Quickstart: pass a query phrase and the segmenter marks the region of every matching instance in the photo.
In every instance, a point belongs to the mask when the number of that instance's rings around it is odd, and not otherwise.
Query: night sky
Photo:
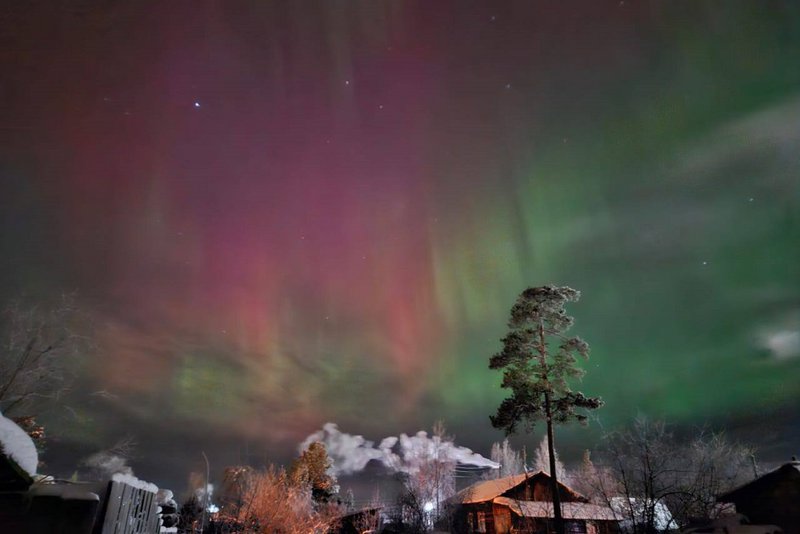
[[[554,283],[582,290],[574,328],[593,348],[581,389],[606,400],[593,429],[561,432],[566,451],[591,446],[600,426],[613,429],[640,413],[688,428],[709,423],[759,437],[764,454],[800,453],[800,4],[794,1],[365,2],[137,2],[133,1],[4,2],[0,20],[0,297],[46,297],[74,291],[93,324],[96,350],[75,365],[76,385],[65,403],[44,416],[52,438],[45,461],[66,472],[83,455],[131,434],[140,444],[133,465],[141,476],[179,489],[205,449],[216,468],[239,461],[287,461],[301,440],[329,420],[372,439],[420,430],[443,418],[462,443],[485,454],[499,435],[488,422],[504,392],[487,364],[506,328],[508,310],[524,287]]]

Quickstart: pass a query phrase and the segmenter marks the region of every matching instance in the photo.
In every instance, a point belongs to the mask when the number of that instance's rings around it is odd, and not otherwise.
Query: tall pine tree
[[[503,350],[490,358],[489,368],[503,371],[502,387],[511,390],[511,396],[503,400],[491,420],[493,427],[505,430],[506,435],[514,434],[520,423],[524,423],[526,431],[530,432],[537,421],[546,421],[552,492],[556,534],[565,534],[558,486],[553,429],[554,423],[564,424],[571,421],[586,422],[587,416],[578,410],[600,408],[602,401],[571,390],[567,380],[580,378],[584,372],[577,365],[577,355],[588,359],[589,345],[578,337],[568,337],[566,333],[574,322],[565,310],[566,303],[578,301],[581,293],[569,287],[544,286],[526,289],[518,298],[511,310],[508,326],[510,330],[502,340]]]

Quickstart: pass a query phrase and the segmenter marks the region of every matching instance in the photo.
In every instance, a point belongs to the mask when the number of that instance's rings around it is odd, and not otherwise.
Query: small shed
[[[769,524],[776,525],[782,528],[785,534],[800,534],[800,462],[794,459],[780,467],[738,488],[717,497],[718,502],[735,504],[736,510],[747,517],[751,524]]]

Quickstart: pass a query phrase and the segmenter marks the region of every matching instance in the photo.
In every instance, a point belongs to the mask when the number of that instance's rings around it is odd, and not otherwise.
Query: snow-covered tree
[[[598,471],[594,484],[606,501],[614,506],[629,531],[634,534],[650,534],[669,524],[672,518],[682,529],[694,519],[714,519],[721,510],[714,497],[753,478],[752,449],[729,441],[723,434],[702,433],[688,443],[679,441],[664,423],[638,419],[630,429],[615,432],[605,437],[603,455],[607,468]],[[672,516],[667,518],[664,511],[665,504]]]
[[[415,460],[415,469],[409,471],[404,478],[404,484],[406,492],[405,505],[409,507],[418,507],[414,512],[422,518],[424,523],[430,526],[434,520],[444,513],[447,500],[455,494],[455,474],[456,462],[449,453],[452,446],[453,438],[447,435],[445,427],[441,420],[434,424],[431,439],[424,441],[424,446],[419,448]]]
[[[548,474],[551,472],[551,466],[549,449],[546,437],[543,437],[535,452],[533,460],[533,471],[542,471]],[[554,462],[556,471],[557,479],[563,483],[570,485],[569,475],[566,470],[563,463],[560,461],[558,453],[554,447]]]
[[[486,478],[494,479],[523,473],[525,468],[523,459],[521,453],[513,449],[510,444],[507,438],[500,442],[493,443],[490,456],[492,460],[501,466],[497,469],[492,469],[487,471]]]
[[[332,464],[324,444],[320,442],[312,442],[306,450],[302,451],[300,455],[293,463],[290,469],[289,474],[293,481],[301,487],[305,487],[309,489],[315,502],[321,504],[328,503],[338,493],[339,487],[336,479],[332,474]]]

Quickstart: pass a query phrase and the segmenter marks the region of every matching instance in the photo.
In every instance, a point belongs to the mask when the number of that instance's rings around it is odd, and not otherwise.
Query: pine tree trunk
[[[554,439],[549,393],[545,393],[545,409],[547,426],[548,450],[550,471],[551,489],[553,505],[555,529],[556,534],[565,534],[561,508],[561,502],[558,482],[557,478],[555,454]]]
[[[552,415],[551,410],[550,393],[546,390],[544,394],[544,400],[547,431],[548,451],[550,470],[551,489],[554,515],[554,524],[556,534],[565,534],[561,508],[561,503],[556,470],[554,439]],[[548,375],[546,362],[547,350],[547,346],[545,341],[544,324],[540,319],[538,326],[539,342],[539,354],[542,366],[544,370],[541,378],[546,384],[548,381]]]

